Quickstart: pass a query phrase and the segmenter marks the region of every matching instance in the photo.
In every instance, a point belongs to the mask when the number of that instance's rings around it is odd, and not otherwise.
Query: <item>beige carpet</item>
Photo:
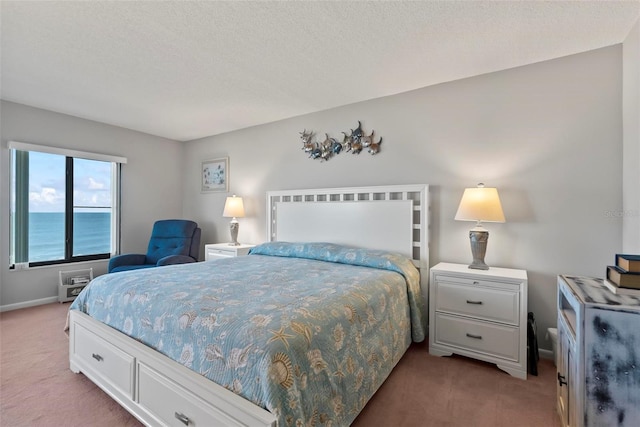
[[[457,356],[441,358],[429,356],[426,344],[413,345],[355,422],[353,426],[511,426],[561,426],[555,410],[555,368],[550,361],[544,360],[538,365],[539,377],[532,376],[526,381],[513,378],[489,364]],[[68,368],[68,339],[62,331],[69,304],[54,304],[0,313],[0,401],[1,405],[0,425],[4,427],[37,426],[140,426],[139,422],[81,374],[73,374]]]

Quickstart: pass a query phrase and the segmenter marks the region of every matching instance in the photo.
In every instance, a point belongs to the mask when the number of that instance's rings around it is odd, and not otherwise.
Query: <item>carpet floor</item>
[[[466,426],[554,427],[561,425],[555,407],[555,368],[550,360],[541,360],[538,366],[539,376],[531,376],[525,381],[514,378],[490,364],[462,357],[436,357],[429,355],[426,343],[412,345],[398,365],[353,424],[354,427],[377,426]],[[0,425],[8,427],[37,426],[89,426],[93,427],[140,426],[138,421],[84,376],[70,372],[68,360],[68,337],[62,332],[69,304],[54,303],[41,306],[0,313]]]

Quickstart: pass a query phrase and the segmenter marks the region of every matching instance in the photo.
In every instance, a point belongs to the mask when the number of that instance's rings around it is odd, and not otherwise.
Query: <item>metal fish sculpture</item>
[[[338,154],[342,151],[343,147],[342,143],[341,143],[336,140],[332,138],[333,141],[331,149],[334,154]]]
[[[329,137],[329,135],[325,133],[325,140],[320,143],[321,155],[320,157],[324,160],[328,160],[332,155],[333,153],[332,149],[333,145],[334,142],[338,142],[334,139]]]
[[[329,148],[331,147],[333,142],[333,138],[330,138],[328,134],[326,132],[325,135],[325,140],[323,140],[320,144],[320,146],[322,149]]]
[[[377,143],[373,143],[369,146],[368,151],[370,154],[374,155],[378,153],[379,153],[381,144],[382,144],[382,136],[379,141]]]
[[[352,150],[352,154],[360,154],[363,148],[362,144],[363,143],[359,140],[355,141],[352,141],[351,146]]]
[[[315,148],[310,152],[310,156],[308,157],[315,159],[320,158],[322,154],[322,152],[320,148]]]
[[[373,129],[370,135],[366,135],[361,138],[362,146],[365,147],[369,147],[374,141],[374,132]]]
[[[333,154],[329,147],[323,147],[321,150],[321,156],[322,160],[326,160],[330,159]]]
[[[344,136],[342,144],[344,151],[347,152],[351,151],[352,147],[351,140],[350,136],[348,135],[344,132],[342,132]]]
[[[352,140],[359,139],[363,136],[363,132],[360,121],[358,121],[358,127],[354,130],[355,129],[351,129],[351,136]]]
[[[307,132],[305,128],[300,134],[303,145],[302,149],[306,152],[311,152],[315,147],[316,149],[316,144],[311,141],[314,134],[313,131],[311,131]]]

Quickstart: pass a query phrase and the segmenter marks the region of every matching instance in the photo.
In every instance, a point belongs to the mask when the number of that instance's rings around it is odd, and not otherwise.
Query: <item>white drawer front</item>
[[[519,326],[519,292],[510,290],[494,289],[450,283],[438,282],[436,290],[437,294],[436,302],[437,300],[436,310],[456,314],[466,315],[491,321],[495,321],[510,324],[515,326]]]
[[[206,254],[206,259],[207,261],[211,260],[222,259],[236,256],[236,253],[233,251],[226,251],[215,249],[207,249]]]
[[[164,425],[180,427],[187,426],[191,427],[228,426],[240,426],[241,424],[207,403],[199,397],[182,387],[146,365],[138,363],[138,403],[155,417]]]
[[[479,277],[473,278],[439,273],[435,275],[435,280],[438,282],[444,282],[457,283],[462,285],[475,286],[490,287],[516,291],[520,288],[520,282],[513,282],[506,280],[500,280],[496,279],[492,280]]]
[[[443,344],[482,353],[518,362],[519,358],[519,328],[479,322],[464,318],[437,313],[435,321],[436,343]]]
[[[79,356],[89,367],[93,374],[99,375],[108,381],[109,385],[118,389],[131,397],[133,389],[133,380],[134,358],[78,324],[75,329],[75,354]]]

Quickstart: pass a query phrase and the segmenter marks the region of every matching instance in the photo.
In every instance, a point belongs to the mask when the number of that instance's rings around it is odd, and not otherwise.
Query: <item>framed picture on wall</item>
[[[229,165],[229,161],[228,157],[204,161],[203,160],[201,171],[201,192],[228,192]]]

